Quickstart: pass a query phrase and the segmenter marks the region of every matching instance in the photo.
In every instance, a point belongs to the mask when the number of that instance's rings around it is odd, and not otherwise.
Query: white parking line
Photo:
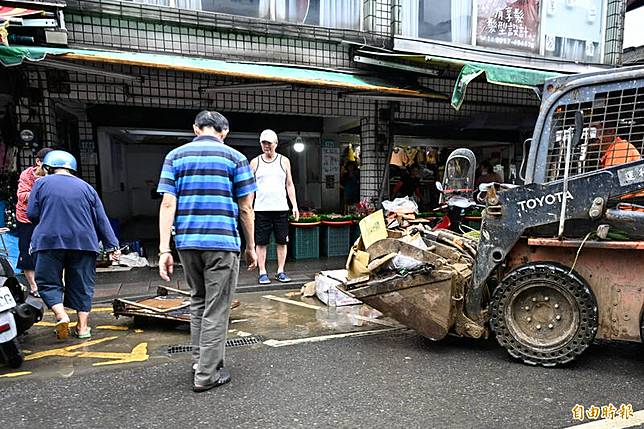
[[[316,305],[309,304],[298,301],[292,300],[285,298],[278,297],[273,295],[264,295],[263,298],[284,303],[295,305],[315,310],[321,309],[321,307]]]
[[[311,304],[304,303],[299,301],[292,300],[285,298],[278,297],[271,295],[264,295],[263,298],[280,302],[299,306],[310,309],[317,310],[322,309],[323,307]],[[404,326],[394,323],[392,323],[373,318],[363,316],[359,315],[350,314],[346,314],[347,317],[372,323],[385,326],[397,328],[401,328]]]
[[[329,335],[305,338],[288,340],[267,340],[262,343],[272,347],[278,347],[294,345],[307,343],[320,342],[335,339],[350,337],[356,337],[374,335],[399,330],[399,328],[388,328],[384,329],[364,331]]]
[[[630,418],[624,419],[620,418],[599,420],[587,423],[571,426],[563,429],[618,429],[629,428],[644,425],[644,410],[634,412]]]

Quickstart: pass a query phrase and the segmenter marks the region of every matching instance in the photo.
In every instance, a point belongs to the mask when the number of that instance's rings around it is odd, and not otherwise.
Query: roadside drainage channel
[[[250,336],[234,338],[228,338],[226,341],[226,348],[231,348],[247,346],[258,344],[261,344],[264,340],[263,336],[255,335]],[[182,354],[190,353],[194,350],[192,345],[169,345],[161,347],[162,353],[171,356]]]

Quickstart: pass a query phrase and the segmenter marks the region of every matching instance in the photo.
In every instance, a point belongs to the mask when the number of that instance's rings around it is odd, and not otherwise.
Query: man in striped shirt
[[[175,243],[191,292],[191,333],[193,349],[194,392],[202,392],[229,382],[231,378],[224,366],[225,344],[231,300],[237,283],[239,267],[240,239],[237,227],[238,214],[246,241],[245,255],[249,271],[256,267],[253,212],[252,203],[256,189],[255,180],[247,159],[239,152],[223,143],[230,129],[227,119],[216,111],[202,111],[196,117],[193,129],[197,137],[191,142],[171,151],[165,158],[157,191],[163,194],[160,212],[159,274],[165,280],[169,282],[174,263],[170,245],[171,230],[173,222],[176,230]]]

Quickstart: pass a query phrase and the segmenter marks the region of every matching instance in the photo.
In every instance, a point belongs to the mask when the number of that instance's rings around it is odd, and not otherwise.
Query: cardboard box
[[[360,304],[362,303],[358,300],[349,296],[337,288],[337,285],[342,284],[346,279],[348,274],[347,270],[331,270],[318,273],[315,278],[315,289],[317,298],[328,306],[342,306]]]

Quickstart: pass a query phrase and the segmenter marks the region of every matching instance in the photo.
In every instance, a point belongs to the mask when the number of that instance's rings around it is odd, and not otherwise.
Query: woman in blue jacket
[[[78,315],[76,335],[82,339],[91,338],[91,330],[87,323],[91,307],[96,275],[96,259],[99,248],[99,239],[114,261],[120,257],[119,245],[97,193],[89,184],[74,175],[77,170],[77,160],[68,152],[56,150],[46,154],[43,162],[47,175],[36,182],[30,196],[27,213],[30,221],[36,224],[31,243],[31,252],[35,258],[35,277],[39,292],[46,305],[54,312],[56,319],[56,334],[59,339],[65,339],[69,334],[69,317],[64,307],[75,309]]]

